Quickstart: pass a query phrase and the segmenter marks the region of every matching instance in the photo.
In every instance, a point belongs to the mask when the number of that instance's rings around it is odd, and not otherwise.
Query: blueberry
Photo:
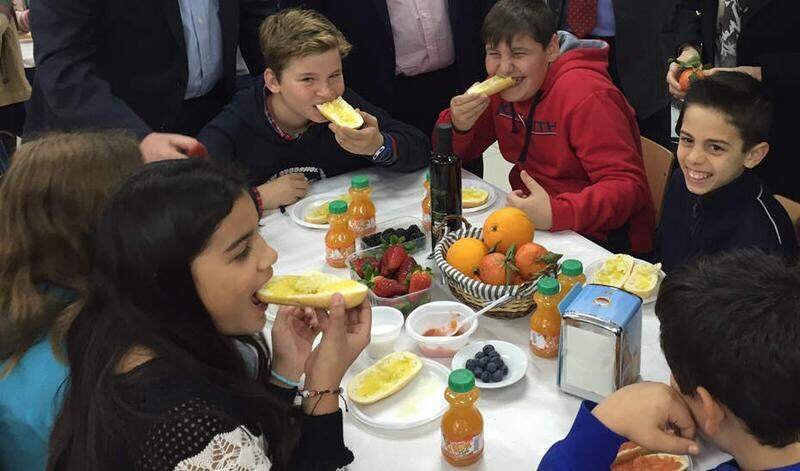
[[[505,366],[505,364],[502,358],[495,358],[497,359],[492,359],[491,362],[497,365],[498,369],[502,369],[503,366]]]
[[[465,368],[471,371],[474,370],[475,366],[477,366],[477,362],[473,359],[470,359],[466,361],[466,363]]]
[[[503,380],[504,375],[502,371],[500,370],[498,370],[493,373],[492,374],[492,378],[494,382],[499,382]]]
[[[490,361],[494,361],[499,360],[502,358],[500,355],[495,352],[490,353],[488,356],[490,360]]]
[[[481,359],[484,355],[484,354],[481,350],[474,355],[474,358],[477,360]]]
[[[484,371],[483,368],[479,366],[475,366],[473,370],[472,369],[474,376],[479,379]]]
[[[487,357],[485,356],[483,357],[482,357],[478,360],[478,364],[483,368],[487,368],[486,367],[489,361]]]
[[[491,383],[492,381],[492,374],[487,371],[484,371],[481,376],[481,380],[486,383]]]
[[[503,365],[502,370],[503,376],[507,375],[509,371],[509,370],[507,365]]]
[[[489,362],[485,368],[487,372],[493,373],[498,370],[498,368],[497,364],[493,362]]]
[[[489,354],[495,350],[494,346],[490,344],[485,345],[482,350],[483,352],[484,353],[488,355]]]

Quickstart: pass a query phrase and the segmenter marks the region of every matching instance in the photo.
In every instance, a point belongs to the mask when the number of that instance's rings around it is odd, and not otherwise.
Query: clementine
[[[482,282],[492,285],[501,285],[510,284],[511,274],[507,262],[506,256],[501,253],[491,253],[484,257],[479,267],[479,275]]]
[[[488,248],[481,240],[474,238],[463,238],[456,241],[448,250],[446,256],[446,261],[460,272],[474,279],[479,280],[478,271],[481,261],[488,252]]]
[[[519,247],[516,252],[514,259],[515,264],[519,270],[519,272],[524,279],[530,280],[540,274],[549,266],[557,262],[561,255],[550,252],[542,246],[533,242],[529,242]]]
[[[518,208],[507,207],[496,211],[489,216],[484,223],[483,228],[483,239],[486,245],[491,249],[498,252],[505,253],[513,245],[519,247],[526,243],[531,242],[534,236],[534,225],[523,211]]]

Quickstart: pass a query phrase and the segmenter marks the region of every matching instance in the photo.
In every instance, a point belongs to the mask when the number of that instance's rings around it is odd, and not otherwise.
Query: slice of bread
[[[346,389],[348,395],[353,402],[366,405],[377,402],[394,394],[411,382],[422,369],[423,362],[417,355],[404,351],[397,351],[384,357],[368,368],[357,374],[348,384]]]
[[[360,305],[367,296],[367,286],[355,281],[320,272],[311,272],[301,275],[288,275],[274,276],[257,292],[256,296],[261,302],[282,305],[304,306],[319,308],[330,308],[331,296],[337,292],[343,295],[346,308],[352,308]]]
[[[332,122],[340,126],[355,129],[360,128],[363,124],[363,117],[348,103],[340,96],[332,101],[317,105],[316,106],[320,113],[326,118]]]

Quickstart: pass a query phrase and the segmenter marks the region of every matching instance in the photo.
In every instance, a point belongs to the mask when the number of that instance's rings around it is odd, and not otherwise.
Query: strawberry
[[[392,298],[406,293],[406,289],[403,284],[393,279],[382,276],[377,276],[373,278],[371,285],[373,292],[376,296],[384,298]]]
[[[408,284],[408,278],[411,273],[414,272],[418,265],[413,257],[408,256],[403,262],[400,266],[395,274],[394,279],[403,284],[406,285]]]
[[[406,249],[401,245],[392,245],[387,248],[382,257],[380,263],[380,274],[383,276],[390,276],[396,272],[408,256]]]
[[[411,275],[409,285],[409,293],[421,291],[430,287],[432,283],[432,278],[429,269],[424,270],[420,270],[416,271]]]
[[[371,274],[377,273],[379,269],[380,263],[374,256],[368,256],[363,258],[357,259],[352,262],[352,267],[360,278],[364,279],[368,279]]]

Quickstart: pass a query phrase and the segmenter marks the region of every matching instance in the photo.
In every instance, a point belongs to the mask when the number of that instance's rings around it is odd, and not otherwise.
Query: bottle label
[[[374,233],[376,229],[376,223],[375,218],[370,218],[368,219],[350,219],[348,223],[350,230],[355,233],[357,237],[362,237]]]
[[[349,255],[353,254],[355,250],[355,245],[345,248],[331,248],[326,245],[326,261],[331,267],[340,268],[344,268],[346,264],[346,259]]]
[[[559,340],[559,335],[549,336],[541,334],[531,329],[530,332],[530,343],[533,348],[547,355],[553,355],[558,352]]]
[[[443,433],[442,438],[442,453],[451,459],[456,460],[464,460],[482,452],[484,447],[483,434],[480,433],[467,440],[459,441],[449,441]]]

